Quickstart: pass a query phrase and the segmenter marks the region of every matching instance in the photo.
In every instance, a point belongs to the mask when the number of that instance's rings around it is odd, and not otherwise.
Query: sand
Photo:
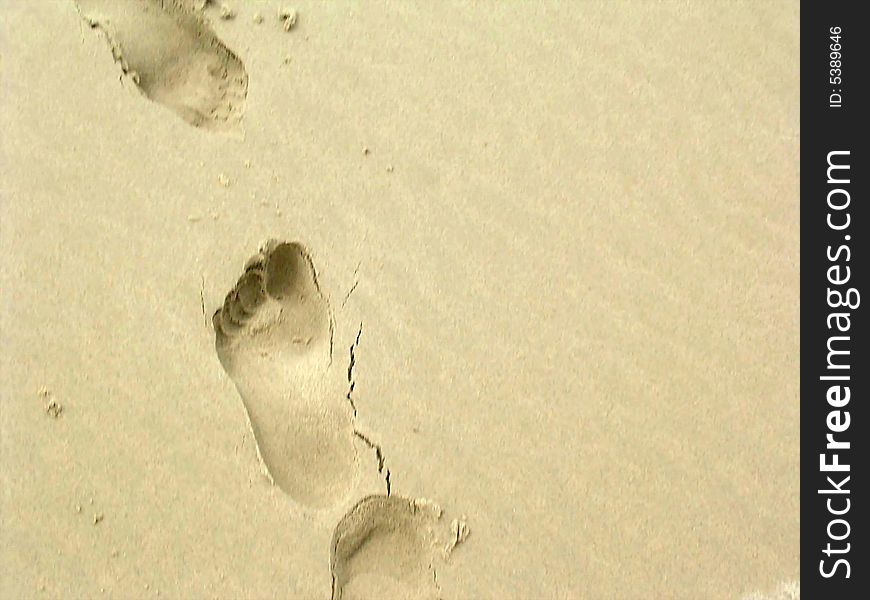
[[[6,1],[0,12],[0,250],[2,254],[2,486],[0,594],[3,598],[674,598],[799,597],[799,113],[798,6],[794,2],[397,3],[175,2],[152,0]]]

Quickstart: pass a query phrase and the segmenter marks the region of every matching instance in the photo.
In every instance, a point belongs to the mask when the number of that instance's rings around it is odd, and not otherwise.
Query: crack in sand
[[[378,464],[378,473],[384,476],[387,492],[387,496],[391,496],[391,472],[386,466],[386,459],[381,445],[371,440],[371,438],[356,428],[356,419],[358,412],[353,396],[353,392],[355,388],[354,370],[356,363],[356,349],[359,345],[363,326],[361,322],[356,337],[349,349],[350,356],[347,373],[348,383],[348,390],[346,397],[353,411],[354,427],[354,435],[366,444],[370,449],[374,451]]]
[[[353,293],[356,289],[360,282],[358,276],[359,270],[362,263],[361,260],[355,268],[353,274],[354,279],[354,283],[345,295],[343,299],[341,304],[341,308],[343,309]]]
[[[342,302],[341,306],[343,309],[352,294],[355,291],[359,284],[359,282],[357,279],[352,286],[346,294]]]
[[[352,408],[354,417],[357,417],[357,410],[352,394],[355,388],[355,382],[353,376],[353,370],[356,362],[355,349],[358,347],[362,331],[362,323],[361,323],[355,339],[351,345],[349,350],[350,356],[349,364],[347,372],[347,376],[349,387],[346,397]]]

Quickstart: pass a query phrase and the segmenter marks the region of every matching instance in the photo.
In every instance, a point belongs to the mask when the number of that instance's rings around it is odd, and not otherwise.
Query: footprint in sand
[[[186,7],[181,0],[75,0],[83,19],[93,28],[103,30],[109,42],[115,59],[147,98],[172,110],[191,125],[211,131],[227,131],[238,127],[244,112],[248,83],[248,76],[242,61],[220,41],[201,18]]]
[[[358,503],[344,516],[335,528],[331,546],[332,600],[372,600],[386,598],[425,600],[437,598],[439,593],[435,568],[438,546],[435,535],[435,528],[441,516],[441,509],[431,501],[411,500],[394,496],[369,496]]]
[[[213,318],[218,358],[238,390],[246,407],[261,457],[275,483],[296,501],[313,508],[328,507],[345,498],[356,482],[357,472],[352,411],[337,389],[330,370],[333,325],[328,304],[319,287],[310,255],[301,244],[270,241],[247,263],[244,273]]]

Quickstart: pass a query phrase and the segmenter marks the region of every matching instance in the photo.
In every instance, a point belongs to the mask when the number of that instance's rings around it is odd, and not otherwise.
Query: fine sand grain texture
[[[366,2],[147,0],[5,1],[0,12],[0,262],[2,361],[0,393],[0,598],[289,598],[598,599],[799,597],[799,176],[798,9],[796,2]]]

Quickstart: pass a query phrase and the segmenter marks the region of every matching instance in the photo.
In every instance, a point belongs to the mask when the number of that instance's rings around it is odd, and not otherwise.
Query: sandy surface
[[[322,598],[335,597],[552,598],[732,598],[799,579],[799,405],[798,8],[795,2],[497,4],[489,3],[292,3],[298,15],[290,27],[276,2],[228,2],[237,14],[226,21],[215,6],[186,16],[139,2],[6,0],[0,14],[0,193],[2,197],[2,488],[0,594],[3,598]],[[217,310],[229,335],[222,346],[211,320]]]

